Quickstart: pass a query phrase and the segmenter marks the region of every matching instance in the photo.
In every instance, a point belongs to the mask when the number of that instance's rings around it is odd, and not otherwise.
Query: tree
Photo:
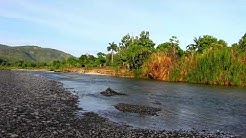
[[[173,57],[174,59],[178,59],[177,58],[182,56],[183,52],[183,51],[179,46],[179,41],[176,36],[172,36],[169,40],[169,42],[166,42],[159,45],[158,46],[156,49],[159,51],[162,51],[167,53]]]
[[[80,62],[81,67],[95,67],[96,65],[95,60],[96,62],[96,58],[92,55],[86,54],[82,55],[81,55],[79,59],[79,64]]]
[[[119,45],[119,47],[121,50],[126,49],[131,45],[133,39],[128,33],[127,35],[123,36]]]
[[[62,63],[58,60],[54,60],[53,62],[52,60],[51,68],[54,69],[59,69],[62,65]]]
[[[157,46],[156,50],[160,51],[167,52],[170,50],[171,46],[170,42],[164,42],[166,43],[162,43]]]
[[[99,63],[100,68],[102,66],[106,63],[106,54],[101,52],[97,53],[97,60]]]
[[[242,35],[242,38],[239,40],[238,45],[241,50],[245,52],[246,52],[246,32],[243,37]]]
[[[220,44],[217,46],[221,46],[223,47],[227,46],[226,42],[225,41],[220,39],[219,41],[217,38],[216,38],[212,36],[208,35],[203,35],[201,38],[200,35],[197,39],[195,36],[194,40],[193,38],[194,44],[191,44],[186,47],[188,52],[192,51],[196,51],[200,53],[202,53],[207,49],[213,44]]]
[[[179,46],[179,41],[177,37],[176,36],[172,36],[169,40],[170,44],[171,44],[171,48],[169,52],[170,52],[171,56],[175,58],[173,59],[177,59],[177,58],[182,56],[183,52],[183,51]]]
[[[179,41],[176,36],[172,36],[169,40],[169,42],[173,45],[178,45],[179,43]]]
[[[200,35],[197,39],[195,36],[194,40],[193,38],[194,44],[190,44],[187,46],[186,47],[187,51],[192,52],[190,51],[195,51],[199,48],[197,47],[200,47],[200,42],[201,38]]]
[[[71,56],[66,60],[66,64],[70,67],[76,67],[78,62],[78,59],[72,56]]]
[[[97,53],[97,57],[105,57],[107,55],[105,53],[99,52]]]
[[[150,50],[154,50],[155,43],[150,39],[150,35],[148,31],[142,31],[140,34],[140,36],[137,42],[138,42],[139,45],[143,47],[149,48]]]
[[[107,47],[108,52],[109,51],[111,51],[111,63],[113,63],[113,57],[114,51],[117,52],[117,46],[118,48],[117,44],[116,44],[113,42],[108,44],[110,45]]]
[[[148,31],[142,31],[139,37],[137,36],[134,38],[128,39],[128,42],[126,43],[130,44],[127,48],[125,52],[125,56],[130,69],[140,69],[145,60],[148,59],[149,56],[154,50],[155,43],[150,39],[150,36]],[[124,57],[123,55],[122,57]]]

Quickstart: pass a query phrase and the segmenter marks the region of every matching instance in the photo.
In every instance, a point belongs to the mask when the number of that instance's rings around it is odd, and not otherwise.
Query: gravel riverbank
[[[112,122],[109,120],[91,112],[85,114],[81,117],[76,116],[75,114],[78,109],[77,104],[77,97],[69,93],[63,88],[61,83],[29,74],[16,71],[0,71],[0,137],[3,138],[7,137],[16,138],[21,137],[25,138],[48,137],[79,137],[83,138],[92,137],[126,137],[124,138],[133,137],[209,137],[233,137],[233,136],[217,133],[199,133],[195,131],[159,131],[144,129],[133,129],[127,126],[123,126]]]

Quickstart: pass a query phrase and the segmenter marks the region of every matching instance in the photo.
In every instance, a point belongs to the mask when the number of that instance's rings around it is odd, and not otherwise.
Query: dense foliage
[[[178,81],[196,83],[216,84],[221,85],[237,85],[246,86],[246,55],[245,46],[246,34],[238,42],[231,47],[228,46],[224,40],[218,40],[217,38],[207,35],[194,39],[194,44],[187,45],[187,50],[180,54],[178,54],[183,52],[177,52],[173,54],[170,50],[169,46],[171,42],[167,42],[158,46],[157,51],[153,53],[148,60],[144,65],[144,69],[142,73],[145,78],[151,74],[155,79],[170,81]]]
[[[143,31],[137,36],[131,36],[128,34],[122,37],[119,44],[112,42],[107,47],[108,54],[100,52],[95,56],[94,55],[84,54],[77,58],[72,56],[64,60],[55,60],[47,62],[34,62],[19,60],[21,61],[7,61],[0,58],[0,63],[2,66],[24,68],[32,67],[33,68],[48,68],[55,70],[65,68],[89,68],[110,66],[119,71],[124,70],[132,73],[137,77],[150,78],[168,81],[178,81],[196,83],[201,83],[225,85],[239,85],[243,86],[246,85],[246,34],[243,35],[238,42],[230,46],[223,40],[209,35],[205,35],[194,38],[194,43],[187,46],[185,51],[180,48],[179,39],[175,36],[171,37],[168,42],[164,42],[156,46],[154,42],[150,39],[150,35],[148,31]]]

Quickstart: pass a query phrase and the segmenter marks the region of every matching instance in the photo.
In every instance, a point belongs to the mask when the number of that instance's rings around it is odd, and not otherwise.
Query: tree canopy
[[[186,47],[188,52],[192,51],[196,51],[200,53],[202,53],[207,49],[213,44],[220,44],[222,46],[227,46],[226,42],[225,41],[220,39],[219,41],[217,38],[216,38],[210,35],[204,35],[201,37],[200,35],[197,39],[196,37],[193,39],[194,43],[192,44],[190,44]]]
[[[79,68],[82,67],[89,68],[110,66],[117,70],[126,70],[134,73],[135,76],[148,77],[150,73],[152,78],[160,79],[168,81],[183,81],[195,83],[224,84],[222,85],[246,85],[246,32],[239,40],[239,41],[230,46],[223,40],[210,35],[205,35],[196,37],[193,39],[193,43],[187,46],[185,51],[180,48],[180,44],[178,38],[175,36],[170,37],[168,41],[160,44],[156,47],[148,31],[143,31],[137,36],[132,36],[128,34],[124,35],[120,40],[119,45],[114,42],[109,43],[106,48],[109,53],[105,53],[99,52],[95,55],[83,54],[78,58],[72,56],[64,60],[56,60],[46,63],[19,61],[9,61],[0,58],[0,66],[14,66],[24,68],[48,67],[52,69],[71,68],[75,67]]]

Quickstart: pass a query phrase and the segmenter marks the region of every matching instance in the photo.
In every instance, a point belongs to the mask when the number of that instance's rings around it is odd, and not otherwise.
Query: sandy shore
[[[49,138],[66,137],[80,137],[78,138],[101,137],[109,138],[120,137],[126,138],[133,137],[182,137],[233,137],[233,136],[217,133],[202,133],[195,131],[164,131],[166,130],[159,131],[144,129],[135,129],[115,123],[94,113],[90,112],[81,117],[75,115],[79,109],[77,106],[77,97],[68,92],[63,88],[61,83],[25,73],[16,71],[0,71],[0,137],[3,138],[7,137],[16,138],[20,137],[27,138],[45,137]]]
[[[114,70],[110,68],[94,68],[90,69],[80,68],[65,68],[61,70],[56,70],[52,71],[54,70],[44,69],[11,69],[9,70],[16,71],[37,71],[54,72],[65,72],[63,73],[69,72],[81,74],[91,75],[95,75],[110,76],[125,77],[129,78],[133,78],[134,76],[132,74],[124,72],[125,71],[118,72],[118,73]]]

